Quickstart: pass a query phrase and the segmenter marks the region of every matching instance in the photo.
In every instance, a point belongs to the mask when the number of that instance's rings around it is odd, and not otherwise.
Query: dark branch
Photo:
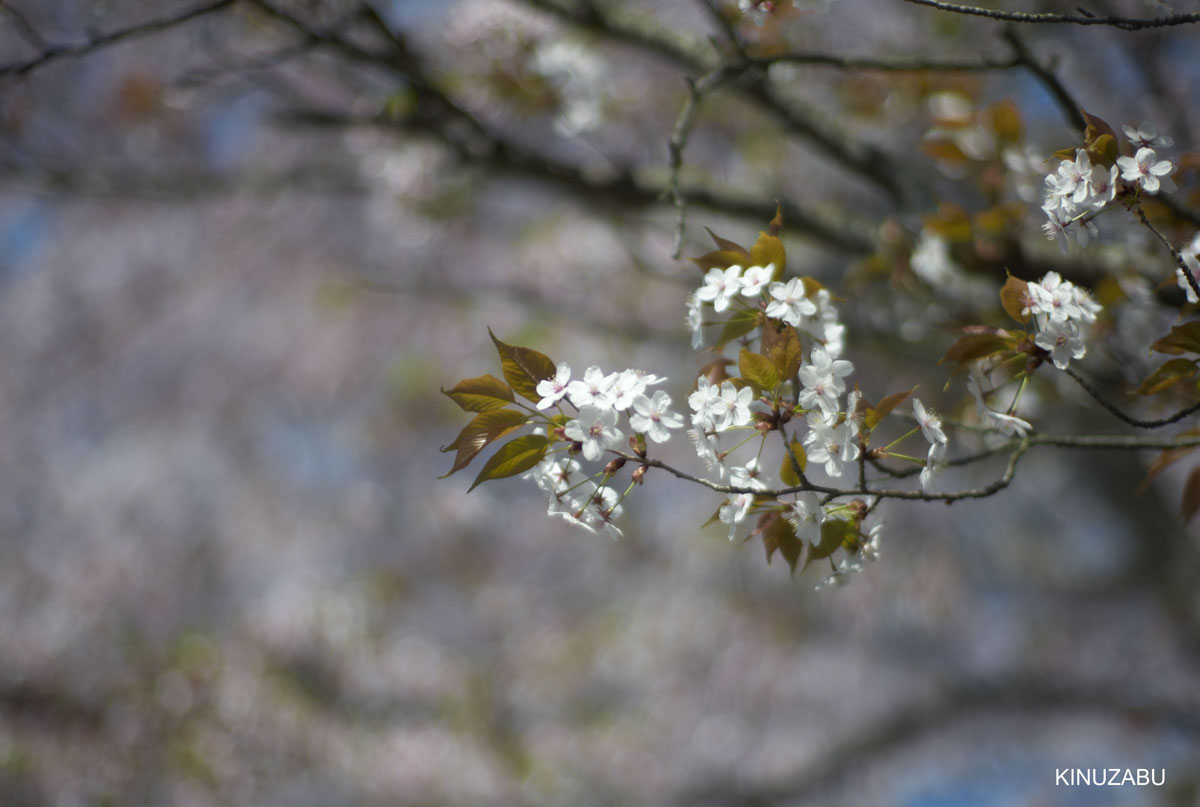
[[[0,65],[0,75],[25,76],[45,65],[61,59],[83,56],[126,40],[163,31],[234,5],[239,0],[216,0],[174,14],[146,21],[91,38],[83,42],[71,45],[46,45],[37,56],[25,61]]]
[[[1055,74],[1036,60],[1023,41],[1017,34],[1013,26],[1008,26],[1003,35],[1013,49],[1018,63],[1026,67],[1047,89],[1058,104],[1073,128],[1082,133],[1086,128],[1087,123],[1084,117],[1080,106],[1065,88]]]
[[[1134,18],[1111,15],[1104,17],[1048,13],[1011,12],[943,2],[939,0],[903,0],[906,2],[926,6],[947,12],[984,17],[990,19],[1029,24],[1073,24],[1087,26],[1096,25],[1116,27],[1128,30],[1137,30],[1191,24],[1200,22],[1200,13],[1177,14],[1155,18]]]
[[[1177,422],[1196,412],[1200,411],[1200,403],[1189,406],[1172,415],[1162,418],[1150,420],[1145,420],[1132,417],[1126,413],[1105,397],[1101,391],[1084,378],[1076,371],[1068,367],[1063,371],[1079,384],[1090,396],[1121,421],[1138,428],[1152,429],[1167,426]]]

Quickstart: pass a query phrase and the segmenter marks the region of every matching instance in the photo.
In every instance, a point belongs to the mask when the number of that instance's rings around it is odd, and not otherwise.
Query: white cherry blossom
[[[669,429],[679,429],[684,425],[683,416],[670,410],[671,399],[663,390],[657,390],[651,399],[640,393],[633,401],[634,414],[630,415],[630,425],[635,431],[646,434],[649,439],[657,443],[666,442],[670,437]]]
[[[617,427],[618,412],[608,406],[603,408],[592,405],[585,405],[580,408],[577,418],[568,422],[564,428],[565,437],[582,444],[582,453],[587,460],[596,461],[602,457],[605,450],[619,446],[625,440],[625,436]]]
[[[567,362],[560,362],[557,366],[555,376],[538,382],[535,389],[541,400],[537,403],[536,408],[542,410],[550,407],[567,394],[568,383],[571,375],[571,370]]]
[[[715,312],[721,312],[728,308],[731,298],[739,293],[742,285],[740,277],[742,270],[741,266],[735,265],[723,270],[714,267],[705,275],[704,284],[696,293],[697,299],[706,302],[712,302]]]

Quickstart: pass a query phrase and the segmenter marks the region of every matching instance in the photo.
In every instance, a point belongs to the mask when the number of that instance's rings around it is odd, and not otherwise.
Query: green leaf
[[[442,389],[441,392],[449,397],[465,411],[474,412],[482,412],[503,407],[514,401],[512,390],[505,382],[488,374],[476,378],[464,379],[449,391]]]
[[[801,340],[795,328],[788,324],[773,320],[769,320],[763,327],[762,340],[762,350],[773,362],[781,380],[789,380],[795,378],[802,361],[803,351]]]
[[[805,568],[814,561],[829,557],[849,539],[853,541],[859,537],[859,531],[856,523],[840,518],[829,518],[821,524],[821,539],[818,545],[809,549],[805,564]]]
[[[779,475],[784,485],[788,487],[794,487],[800,485],[800,478],[796,472],[790,456],[786,451],[781,464]],[[792,441],[791,448],[802,473],[807,468],[807,457],[802,444],[798,441]]]
[[[1200,354],[1200,320],[1196,320],[1173,327],[1169,334],[1155,342],[1151,347],[1154,351],[1167,354],[1195,353]]]
[[[786,263],[786,253],[782,241],[777,237],[761,231],[758,239],[750,251],[748,262],[752,265],[765,267],[770,264],[774,264],[773,280],[783,276]]]
[[[537,465],[545,455],[549,442],[544,435],[531,434],[516,438],[503,446],[490,458],[472,484],[468,492],[484,481],[509,477],[522,473]]]
[[[774,364],[767,356],[754,353],[743,347],[739,355],[739,369],[741,376],[759,389],[766,391],[772,391],[779,384],[779,377]]]
[[[1000,292],[1000,298],[1004,309],[1009,316],[1021,324],[1027,324],[1032,314],[1022,312],[1028,307],[1029,301],[1028,283],[1010,274],[1006,271],[1007,279]]]
[[[739,310],[725,323],[721,333],[716,342],[716,348],[720,348],[729,342],[738,339],[755,330],[766,317],[761,312],[752,310]]]
[[[877,406],[873,407],[867,406],[864,416],[863,424],[868,431],[872,431],[884,418],[915,391],[916,385],[908,390],[887,396],[881,400]]]
[[[457,454],[452,469],[440,478],[445,478],[467,466],[486,446],[501,436],[529,422],[529,415],[520,411],[508,409],[491,409],[480,413],[468,423],[451,444],[442,448],[442,453],[457,449]]]
[[[1015,348],[1016,338],[1008,332],[1000,329],[979,329],[973,328],[955,342],[938,363],[950,361],[961,364]]]
[[[761,536],[769,565],[776,550],[786,559],[792,573],[794,573],[804,548],[804,544],[796,535],[791,523],[779,511],[773,510],[765,513],[760,517],[755,531],[751,537],[756,534]]]
[[[1179,382],[1195,375],[1197,371],[1197,364],[1195,360],[1176,358],[1168,361],[1158,368],[1145,379],[1136,390],[1136,394],[1147,396],[1151,396],[1170,388]]]
[[[1118,146],[1116,134],[1112,127],[1104,120],[1081,109],[1087,125],[1084,134],[1084,149],[1089,155],[1093,163],[1110,167],[1115,164],[1118,154]],[[1073,154],[1066,159],[1075,159]]]
[[[556,376],[556,368],[554,362],[544,354],[528,348],[512,346],[498,340],[489,328],[488,332],[496,347],[500,357],[504,376],[514,391],[533,402],[538,402],[541,398],[536,391],[536,386],[539,381]]]

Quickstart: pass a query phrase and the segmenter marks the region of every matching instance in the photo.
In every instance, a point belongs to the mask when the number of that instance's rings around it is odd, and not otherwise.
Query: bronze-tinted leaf
[[[781,380],[794,379],[802,362],[803,348],[799,334],[793,326],[779,321],[769,320],[763,325],[762,342],[762,349],[775,365]]]
[[[539,381],[556,376],[556,368],[554,362],[544,354],[528,348],[508,345],[496,338],[489,328],[488,332],[496,347],[500,357],[504,376],[513,390],[530,401],[537,402],[540,398],[536,391],[536,386]]]
[[[1163,450],[1150,465],[1145,476],[1134,491],[1135,496],[1140,496],[1149,486],[1158,477],[1175,463],[1194,452],[1194,448]],[[1185,436],[1181,434],[1176,437]]]
[[[1140,395],[1151,396],[1170,388],[1181,381],[1194,376],[1197,371],[1196,361],[1183,358],[1176,358],[1168,361],[1158,368],[1143,381],[1135,391]]]
[[[1022,312],[1027,308],[1031,302],[1027,282],[1008,274],[1006,269],[1007,279],[1000,292],[1000,298],[1004,309],[1008,315],[1018,322],[1025,324],[1029,321],[1031,314]]]
[[[949,361],[957,363],[964,363],[1015,348],[1016,339],[1006,331],[996,331],[966,333],[955,342],[940,360],[939,364]]]
[[[779,476],[785,486],[794,487],[799,486],[801,481],[792,461],[793,454],[801,472],[805,472],[807,465],[807,457],[801,441],[791,441],[791,453],[785,452],[780,468]]]
[[[702,271],[707,272],[715,267],[724,270],[735,265],[746,265],[749,255],[729,250],[717,250],[689,259],[699,267]]]
[[[697,372],[697,378],[705,376],[712,385],[718,385],[730,377],[725,367],[733,362],[731,360],[722,356],[703,365]],[[694,390],[697,385],[693,384],[692,389]]]
[[[768,227],[769,234],[773,236],[778,236],[783,224],[781,205],[777,201],[777,209],[775,214]]]
[[[458,451],[452,469],[440,478],[445,478],[465,467],[490,443],[496,439],[528,422],[529,414],[520,411],[508,409],[494,409],[481,412],[467,424],[451,444],[442,448],[441,452]]]
[[[464,379],[449,391],[442,389],[442,393],[454,400],[464,411],[481,412],[504,407],[514,400],[512,391],[505,382],[488,374],[476,378]]]
[[[775,551],[779,551],[788,563],[790,570],[794,573],[804,548],[804,544],[796,535],[791,523],[779,511],[773,510],[765,513],[761,516],[754,534],[761,534],[769,565]]]
[[[1185,523],[1189,522],[1200,509],[1200,466],[1196,466],[1189,474],[1184,484],[1181,503],[1181,513]]]
[[[1167,354],[1195,353],[1200,354],[1200,320],[1194,320],[1187,323],[1173,327],[1169,334],[1156,342],[1151,346],[1154,351]]]
[[[744,258],[750,257],[748,251],[743,247],[735,242],[721,237],[715,234],[711,229],[706,227],[706,230],[719,250],[735,253]]]
[[[743,348],[739,354],[739,370],[742,377],[760,390],[773,391],[779,382],[779,376],[774,364],[768,357],[755,353]]]
[[[868,406],[865,412],[863,422],[865,428],[869,431],[873,430],[884,418],[915,391],[915,386],[906,391],[895,393],[884,397],[877,406],[873,407]]]
[[[544,435],[531,434],[518,437],[502,446],[486,463],[470,487],[469,491],[484,481],[509,477],[526,471],[538,464],[545,455],[549,442]]]

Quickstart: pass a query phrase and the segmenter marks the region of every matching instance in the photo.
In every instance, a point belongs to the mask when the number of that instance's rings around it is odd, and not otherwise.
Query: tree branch
[[[1127,424],[1140,428],[1153,429],[1173,424],[1200,410],[1200,402],[1187,407],[1174,414],[1160,419],[1146,420],[1135,418],[1127,414],[1106,398],[1101,391],[1075,371],[1069,367],[1063,371],[1074,380],[1095,400],[1116,417]]]
[[[165,30],[234,5],[238,0],[215,0],[171,15],[146,21],[94,37],[86,41],[72,45],[47,45],[32,59],[0,65],[0,76],[7,75],[23,77],[44,66],[60,59],[83,56],[128,39],[139,37]]]
[[[1072,127],[1082,134],[1087,125],[1080,106],[1068,92],[1054,73],[1039,63],[1016,32],[1015,26],[1006,26],[1003,36],[1010,45],[1016,55],[1016,61],[1027,68],[1047,89],[1058,104]]]
[[[903,0],[907,2],[953,13],[985,17],[990,19],[1029,24],[1073,24],[1085,26],[1099,25],[1116,27],[1128,30],[1136,30],[1189,24],[1200,22],[1200,13],[1178,14],[1155,18],[1132,18],[1113,15],[1103,17],[1049,13],[1011,12],[943,2],[939,0]]]

